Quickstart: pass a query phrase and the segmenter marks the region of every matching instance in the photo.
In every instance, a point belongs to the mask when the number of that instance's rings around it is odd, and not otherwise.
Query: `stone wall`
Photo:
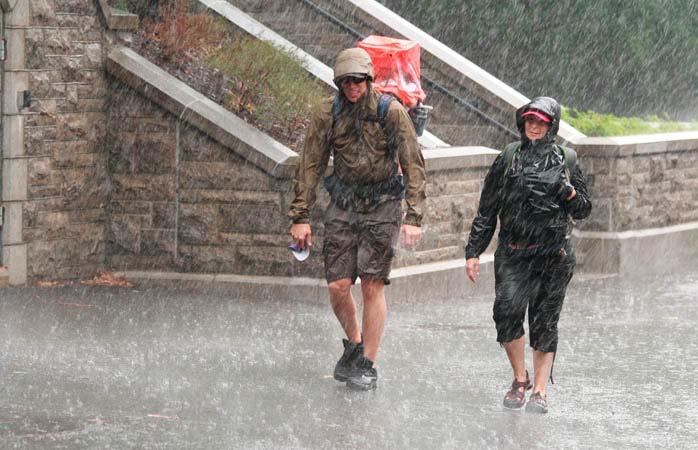
[[[316,240],[311,260],[297,265],[288,251],[288,222],[285,216],[291,197],[292,184],[289,167],[274,171],[288,162],[285,150],[216,113],[216,119],[228,125],[206,131],[199,117],[162,107],[172,101],[161,89],[153,97],[105,75],[106,55],[112,37],[99,18],[95,2],[88,0],[33,0],[21,5],[27,8],[8,18],[8,57],[5,68],[3,131],[3,202],[7,211],[3,228],[3,263],[8,264],[13,285],[27,279],[87,277],[99,270],[141,270],[321,277],[322,230],[320,216],[327,197],[322,191],[314,216]],[[691,261],[698,247],[698,133],[605,139],[583,138],[574,144],[580,154],[579,162],[587,174],[595,207],[591,217],[580,224],[580,262],[591,270],[616,272],[641,259],[650,239],[647,229],[662,251],[670,246]],[[451,148],[425,152],[429,178],[424,242],[416,249],[400,248],[396,267],[462,258],[462,247],[477,207],[480,185],[495,153],[489,149]],[[32,107],[11,111],[15,92],[27,89],[34,97]]]
[[[287,178],[275,178],[243,159],[232,151],[118,82],[114,80],[109,115],[109,168],[112,188],[108,258],[109,267],[115,270],[158,270],[206,273],[226,273],[272,275],[315,275],[319,268],[319,258],[313,258],[308,264],[294,265],[288,248],[288,221],[285,216],[293,183]]]
[[[313,213],[314,251],[310,261],[296,265],[287,247],[289,243],[287,211],[292,197],[292,180],[288,177],[273,177],[241,158],[234,152],[140,96],[137,92],[114,80],[112,84],[107,137],[109,143],[109,171],[111,178],[111,197],[107,265],[114,270],[151,270],[262,275],[322,277],[320,250],[322,246],[322,212],[329,199],[320,186],[318,204]],[[401,249],[396,266],[445,260],[462,257],[463,240],[474,216],[481,180],[494,155],[472,157],[468,163],[430,171],[424,242],[416,249]]]
[[[25,71],[28,77],[28,88],[33,98],[32,106],[24,113],[24,147],[27,160],[27,199],[23,207],[23,239],[28,245],[27,274],[29,278],[87,276],[104,267],[105,214],[108,198],[108,189],[104,142],[106,117],[104,109],[107,94],[103,61],[104,35],[94,2],[81,0],[32,0],[29,24],[24,31]]]
[[[609,150],[607,155],[600,155],[598,150],[591,146],[583,144],[579,146],[581,164],[590,175],[590,186],[594,196],[594,212],[591,218],[581,224],[582,229],[592,231],[610,231],[614,232],[655,228],[698,221],[698,142],[688,143],[689,148],[677,150],[668,150],[654,153],[615,155]]]

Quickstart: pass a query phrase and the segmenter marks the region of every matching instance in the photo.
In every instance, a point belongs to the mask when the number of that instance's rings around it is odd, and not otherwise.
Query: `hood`
[[[521,140],[523,144],[527,143],[529,141],[524,132],[524,122],[522,115],[527,111],[531,109],[541,111],[553,119],[547,134],[542,140],[543,141],[552,143],[557,135],[559,129],[561,116],[561,108],[557,101],[550,97],[536,97],[527,104],[516,110],[516,124],[521,136]]]

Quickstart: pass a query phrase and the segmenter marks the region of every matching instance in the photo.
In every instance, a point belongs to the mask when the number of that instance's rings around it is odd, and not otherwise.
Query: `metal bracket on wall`
[[[32,96],[31,91],[27,90],[23,90],[25,91],[21,91],[17,92],[17,105],[18,109],[21,109],[30,107],[32,102]]]
[[[0,61],[5,61],[6,59],[6,38],[2,38],[0,41]]]
[[[0,227],[1,229],[4,223],[4,206],[0,205]]]

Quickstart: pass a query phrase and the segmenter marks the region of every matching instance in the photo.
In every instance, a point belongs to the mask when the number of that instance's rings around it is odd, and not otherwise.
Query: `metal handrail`
[[[470,102],[462,98],[434,80],[426,76],[420,77],[431,87],[435,90],[453,99],[460,105],[465,107],[482,119],[507,133],[511,136],[517,139],[519,138],[519,133],[511,129],[486,113]],[[299,0],[301,1],[332,22],[359,39],[364,39],[366,36],[316,4],[309,0]]]

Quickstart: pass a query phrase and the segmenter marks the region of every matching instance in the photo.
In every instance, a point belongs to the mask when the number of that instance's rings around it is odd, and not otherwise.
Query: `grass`
[[[188,0],[177,0],[159,8],[160,21],[146,25],[148,38],[157,41],[161,49],[163,58],[177,64],[195,60],[222,72],[231,80],[226,103],[233,112],[251,116],[263,128],[293,133],[301,126],[301,122],[307,122],[312,106],[328,94],[328,88],[312,77],[298,60],[267,43],[254,38],[232,34],[228,22],[209,13],[192,13],[192,3]]]
[[[263,122],[275,122],[294,121],[308,116],[313,105],[326,95],[326,89],[315,80],[298,61],[265,42],[250,37],[242,37],[220,47],[209,56],[208,62],[231,77],[240,80],[238,89],[230,95],[230,105],[233,110],[244,108],[256,115],[257,119]]]
[[[635,117],[621,117],[610,114],[602,114],[592,111],[579,111],[573,108],[562,107],[562,119],[586,135],[602,137],[661,133],[694,130],[698,130],[698,121],[690,123],[683,123],[672,121],[666,117],[650,116],[641,118]]]

